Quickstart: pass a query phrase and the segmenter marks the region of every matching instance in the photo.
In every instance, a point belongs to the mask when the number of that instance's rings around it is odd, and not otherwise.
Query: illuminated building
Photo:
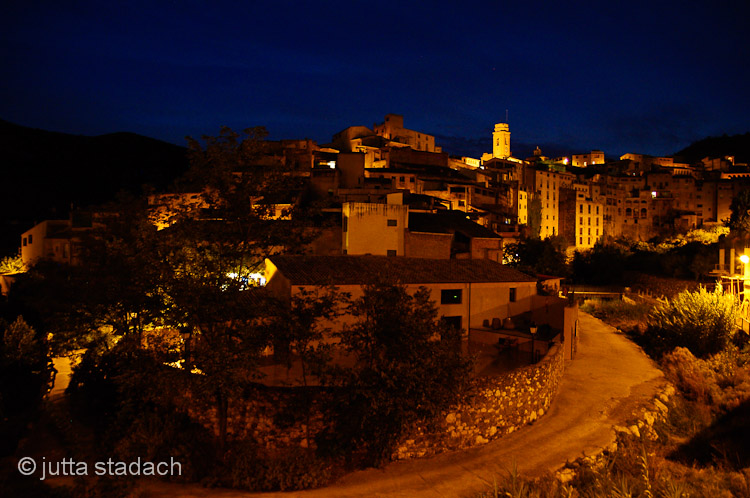
[[[599,150],[593,150],[589,153],[585,154],[577,154],[572,156],[571,165],[577,167],[586,167],[590,165],[601,164],[605,164],[605,157],[603,152]]]
[[[102,224],[94,220],[94,216],[90,214],[74,213],[68,220],[46,220],[37,224],[21,235],[21,255],[24,266],[28,268],[41,260],[75,265],[79,263],[79,250],[82,236],[95,228],[102,228]]]
[[[390,141],[405,144],[416,150],[431,152],[441,152],[441,148],[435,146],[435,136],[404,128],[404,121],[403,116],[395,114],[387,114],[384,119],[383,123],[373,125],[373,130],[376,135],[381,136]]]
[[[429,289],[438,309],[438,315],[465,330],[481,328],[484,322],[515,316],[532,311],[537,293],[537,279],[498,263],[484,259],[446,259],[394,258],[379,256],[272,256],[266,260],[267,290],[286,303],[292,295],[305,290],[314,291],[326,285],[336,285],[341,292],[349,292],[354,300],[362,295],[361,285],[389,282],[405,285],[410,293],[415,292],[421,285]],[[343,317],[342,322],[346,324],[348,317]]]
[[[410,212],[409,206],[404,204],[404,193],[388,194],[386,204],[378,203],[344,203],[342,210],[342,253],[350,255],[370,255],[401,256],[440,259],[460,258],[489,259],[496,261],[502,261],[502,238],[495,232],[470,220],[465,213],[459,211],[443,210],[436,212]]]
[[[506,159],[511,156],[510,141],[510,136],[509,125],[506,123],[498,123],[494,125],[494,130],[492,135],[493,147],[492,157],[502,159]]]

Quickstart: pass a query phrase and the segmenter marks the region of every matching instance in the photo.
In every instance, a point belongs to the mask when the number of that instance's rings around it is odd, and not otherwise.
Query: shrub
[[[688,399],[697,401],[708,405],[712,404],[717,394],[718,387],[714,372],[710,369],[705,361],[696,358],[687,348],[678,347],[661,359],[661,366],[666,376]]]
[[[661,353],[670,351],[676,347],[682,346],[688,349],[697,357],[704,357],[721,351],[728,343],[735,331],[738,317],[738,306],[733,296],[724,293],[719,289],[711,293],[702,288],[695,292],[687,291],[682,292],[669,301],[661,301],[650,313],[648,319],[648,330],[652,344]]]
[[[225,475],[219,478],[219,484],[255,491],[277,491],[306,489],[324,486],[330,482],[333,476],[331,466],[326,460],[316,457],[312,450],[301,448],[289,448],[273,452],[260,449],[253,441],[235,441],[225,456]]]
[[[625,329],[644,322],[653,307],[652,303],[641,301],[635,302],[631,300],[613,300],[609,301],[598,299],[590,299],[585,301],[580,310],[590,314],[617,328]]]
[[[212,443],[212,437],[204,427],[190,419],[187,415],[163,409],[141,412],[126,432],[125,436],[118,440],[115,446],[115,454],[120,461],[134,461],[138,458],[152,462],[173,460],[180,463],[180,474],[170,476],[173,481],[198,481],[210,472],[215,453]]]

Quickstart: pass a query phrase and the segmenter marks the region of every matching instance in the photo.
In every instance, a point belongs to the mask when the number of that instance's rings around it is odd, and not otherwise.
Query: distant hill
[[[51,218],[67,218],[71,204],[80,207],[97,205],[113,199],[118,192],[123,190],[138,194],[146,184],[163,189],[188,168],[186,148],[131,133],[116,133],[92,137],[53,132],[29,128],[0,120],[0,165],[2,173],[2,192],[0,196],[0,256],[12,253],[19,244],[19,236],[36,222]]]
[[[718,137],[709,137],[696,142],[673,155],[678,162],[695,163],[706,157],[716,158],[717,157],[723,157],[728,155],[735,156],[735,162],[742,163],[748,163],[750,160],[750,132],[744,134],[731,136],[725,135]]]

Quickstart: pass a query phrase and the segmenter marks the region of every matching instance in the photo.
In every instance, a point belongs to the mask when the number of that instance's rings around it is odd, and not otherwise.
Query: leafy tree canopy
[[[569,271],[565,249],[566,244],[563,238],[559,236],[553,236],[543,240],[535,238],[524,238],[517,243],[504,246],[504,262],[510,266],[514,267],[526,272],[559,276],[567,276]]]
[[[746,189],[739,192],[732,200],[730,207],[731,214],[727,224],[731,230],[743,233],[750,233],[750,189]]]
[[[469,377],[471,364],[460,352],[460,331],[438,319],[437,311],[428,289],[422,288],[410,295],[404,286],[382,285],[365,286],[363,295],[351,303],[349,313],[357,318],[357,322],[338,335],[342,345],[355,360],[351,367],[341,368],[334,372],[334,383],[342,388],[335,402],[333,420],[323,445],[345,451],[364,450],[366,464],[378,464],[390,458],[400,438],[411,427],[422,420],[428,422],[456,401]]]

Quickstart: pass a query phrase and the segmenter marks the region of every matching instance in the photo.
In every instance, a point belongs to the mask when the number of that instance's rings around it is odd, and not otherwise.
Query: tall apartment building
[[[525,187],[530,197],[534,196],[541,201],[541,222],[540,237],[545,238],[559,234],[560,198],[560,188],[570,187],[575,179],[575,176],[569,173],[542,169],[527,168],[525,178]],[[528,215],[530,224],[533,213],[529,210]],[[532,201],[529,197],[529,206]]]
[[[567,240],[569,245],[569,250],[584,250],[592,248],[605,233],[605,218],[606,208],[604,196],[598,194],[599,187],[594,182],[582,183],[576,182],[571,185],[563,187],[560,192],[560,213],[559,234]]]

